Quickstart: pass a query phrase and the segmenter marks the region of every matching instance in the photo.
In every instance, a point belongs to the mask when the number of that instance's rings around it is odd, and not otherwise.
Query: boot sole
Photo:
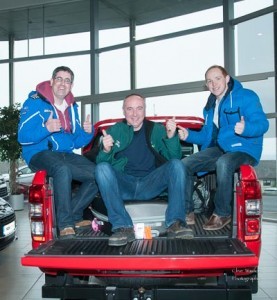
[[[111,246],[121,246],[128,245],[126,244],[134,241],[135,241],[135,236],[133,237],[129,237],[131,238],[124,240],[126,239],[122,240],[110,240],[109,238],[108,245]]]

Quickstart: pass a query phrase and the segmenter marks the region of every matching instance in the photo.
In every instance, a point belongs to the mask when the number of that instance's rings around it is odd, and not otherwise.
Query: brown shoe
[[[89,220],[82,220],[82,221],[75,223],[75,228],[79,228],[84,227],[91,226],[91,221]]]
[[[187,225],[194,225],[195,223],[195,216],[194,212],[190,212],[190,213],[186,215],[186,220],[185,218]]]
[[[170,238],[187,239],[191,239],[194,237],[192,229],[188,228],[184,223],[184,222],[177,220],[179,221],[174,222],[168,229],[167,227],[167,237]]]
[[[108,241],[108,245],[111,246],[122,246],[126,245],[126,244],[134,241],[135,239],[135,233],[133,227],[121,227],[123,228],[118,228],[114,230],[114,232],[110,237]]]
[[[231,222],[231,218],[230,216],[226,217],[222,217],[218,216],[215,214],[213,214],[210,218],[207,223],[203,225],[203,229],[206,230],[217,230],[221,229],[225,226]]]
[[[60,238],[66,239],[67,238],[71,238],[75,236],[75,232],[73,228],[71,227],[67,227],[61,230],[60,231]]]

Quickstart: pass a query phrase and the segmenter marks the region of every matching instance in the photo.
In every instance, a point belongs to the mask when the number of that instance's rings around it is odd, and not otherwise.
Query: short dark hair
[[[222,74],[225,76],[223,77],[227,77],[229,75],[226,69],[223,67],[219,65],[214,65],[210,67],[209,67],[205,73],[205,78],[206,80],[206,76],[208,72],[212,69],[216,68],[220,70],[221,70]]]
[[[64,66],[60,66],[56,68],[55,68],[52,74],[52,79],[55,79],[58,72],[62,71],[67,72],[71,75],[71,83],[73,83],[74,79],[74,74],[72,70],[68,67]]]

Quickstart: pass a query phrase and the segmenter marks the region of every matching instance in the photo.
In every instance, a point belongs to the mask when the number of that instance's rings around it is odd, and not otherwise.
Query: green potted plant
[[[18,103],[0,108],[0,161],[9,161],[9,175],[10,197],[10,201],[15,210],[23,209],[23,204],[24,200],[23,194],[18,197],[19,193],[17,184],[16,180],[18,164],[18,160],[20,159],[22,150],[21,145],[18,143],[17,138],[18,126],[20,114],[20,105],[21,104]]]

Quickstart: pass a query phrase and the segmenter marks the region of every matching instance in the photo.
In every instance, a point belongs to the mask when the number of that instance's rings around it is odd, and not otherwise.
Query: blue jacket
[[[66,101],[68,105],[65,114],[67,119],[66,122],[70,127],[65,130],[62,128],[60,132],[56,132],[52,133],[48,131],[45,125],[50,115],[51,111],[53,111],[53,118],[59,118],[60,113],[53,105],[54,101],[52,91],[49,80],[38,85],[36,91],[32,91],[24,103],[20,113],[20,121],[18,127],[18,140],[22,147],[22,156],[28,165],[34,154],[45,150],[72,153],[74,149],[78,149],[87,145],[93,137],[93,130],[91,134],[89,134],[84,131],[80,123],[78,112],[78,107],[71,92],[66,97]],[[64,120],[61,120],[62,124],[65,124]]]
[[[263,110],[259,98],[256,93],[251,90],[245,89],[239,81],[230,78],[228,85],[228,89],[225,95],[220,102],[218,110],[219,120],[219,128],[217,129],[213,122],[214,112],[216,97],[211,93],[203,112],[205,123],[200,132],[189,130],[189,134],[186,140],[188,142],[200,145],[202,150],[208,147],[212,146],[216,143],[226,152],[243,152],[252,156],[258,164],[261,156],[263,144],[263,136],[269,127],[269,123]],[[234,128],[236,123],[240,121],[243,115],[245,122],[245,129],[241,135],[235,133]]]

